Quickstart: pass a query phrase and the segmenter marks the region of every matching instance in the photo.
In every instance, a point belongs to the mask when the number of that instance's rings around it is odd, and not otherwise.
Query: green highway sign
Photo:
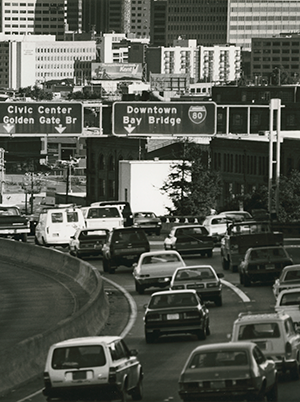
[[[112,112],[112,131],[115,136],[165,136],[169,137],[178,136],[188,136],[216,135],[216,121],[217,105],[213,102],[179,102],[114,102]]]
[[[56,136],[64,136],[82,133],[83,121],[83,107],[81,103],[70,102],[68,103],[62,102],[58,103],[50,102],[15,102],[11,103],[5,102],[0,102],[0,136],[20,135],[25,136],[49,135]]]

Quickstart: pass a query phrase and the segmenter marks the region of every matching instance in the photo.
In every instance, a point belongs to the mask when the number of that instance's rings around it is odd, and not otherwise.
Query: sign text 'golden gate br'
[[[216,135],[216,114],[217,108],[215,102],[115,102],[113,105],[113,134],[119,136],[159,136],[164,137],[188,136]]]
[[[59,103],[49,102],[15,102],[11,103],[5,102],[0,102],[0,136],[20,135],[25,136],[53,135],[52,136],[82,134],[83,108],[81,103],[67,103],[63,102]]]

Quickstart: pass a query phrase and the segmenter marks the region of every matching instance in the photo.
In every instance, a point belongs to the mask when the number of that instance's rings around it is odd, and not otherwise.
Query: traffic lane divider
[[[13,349],[5,350],[0,352],[0,379],[0,393],[4,394],[16,387],[39,376],[43,372],[47,354],[51,345],[62,340],[77,337],[95,335],[99,334],[104,327],[109,315],[109,303],[104,288],[103,280],[98,270],[88,263],[53,249],[31,245],[21,242],[5,239],[0,239],[1,255],[3,261],[14,261],[19,265],[42,270],[54,276],[58,274],[66,275],[71,280],[75,281],[88,295],[88,301],[70,317],[59,322],[56,327],[18,343]]]

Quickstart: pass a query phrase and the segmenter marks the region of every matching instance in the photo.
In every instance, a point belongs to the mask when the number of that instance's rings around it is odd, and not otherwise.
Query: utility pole
[[[0,203],[4,202],[3,201],[3,189],[4,183],[5,165],[5,160],[4,156],[5,154],[5,150],[2,148],[0,148],[0,184]]]

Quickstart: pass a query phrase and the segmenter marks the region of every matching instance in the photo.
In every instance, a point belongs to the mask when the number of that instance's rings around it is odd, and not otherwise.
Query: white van
[[[80,208],[69,206],[65,207],[45,210],[40,213],[39,219],[35,231],[35,243],[39,245],[49,246],[56,245],[67,246],[69,245],[70,237],[74,235],[77,228],[84,228],[85,224],[83,214]]]
[[[88,229],[97,228],[112,230],[114,228],[124,227],[124,219],[118,207],[114,206],[107,206],[103,207],[97,206],[91,206],[87,207],[82,207],[81,209],[85,220],[85,224]]]

